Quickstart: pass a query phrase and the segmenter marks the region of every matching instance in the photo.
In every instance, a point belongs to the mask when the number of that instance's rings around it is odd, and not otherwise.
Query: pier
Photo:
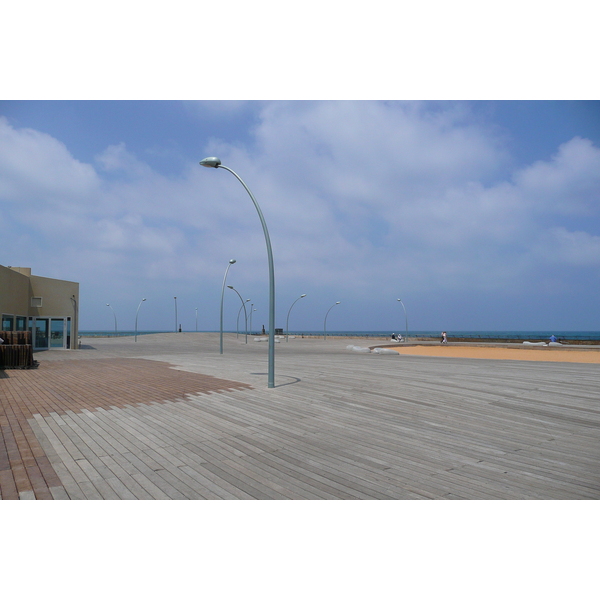
[[[3,443],[0,447],[0,492],[2,499],[234,499],[323,500],[600,499],[600,364],[412,355],[409,348],[397,355],[352,352],[347,338],[293,338],[276,346],[275,388],[267,389],[267,345],[226,333],[223,356],[219,354],[218,333],[165,333],[139,336],[137,342],[128,337],[83,339],[80,350],[50,350],[36,353],[37,369],[0,371],[0,394]]]

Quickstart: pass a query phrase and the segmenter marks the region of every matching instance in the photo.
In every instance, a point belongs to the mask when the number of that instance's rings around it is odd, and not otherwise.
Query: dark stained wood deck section
[[[600,365],[414,357],[354,353],[346,349],[347,340],[293,340],[276,346],[276,388],[266,388],[266,344],[245,344],[234,335],[227,336],[224,356],[215,351],[214,338],[189,335],[185,338],[159,337],[136,346],[120,339],[99,341],[88,351],[40,356],[40,370],[15,372],[0,380],[5,458],[0,457],[2,497],[49,497],[36,475],[27,489],[23,476],[38,468],[52,498],[79,499],[600,499]],[[16,450],[29,446],[17,470],[11,462]],[[6,483],[7,464],[12,465],[14,485]]]
[[[0,387],[0,499],[32,498],[39,499],[52,499],[51,489],[62,485],[31,427],[32,418],[64,415],[89,410],[93,411],[142,403],[163,402],[186,398],[188,394],[204,394],[235,389],[243,389],[249,386],[212,377],[173,369],[166,363],[141,359],[96,359],[98,360],[42,362],[37,370],[11,370],[3,372]]]

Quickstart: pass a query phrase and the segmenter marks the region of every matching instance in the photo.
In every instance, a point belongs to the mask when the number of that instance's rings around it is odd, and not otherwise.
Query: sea
[[[449,342],[454,338],[460,338],[506,340],[548,340],[552,334],[560,341],[600,341],[600,331],[474,331],[462,330],[458,331],[446,330]],[[358,337],[389,338],[392,332],[384,331],[345,331],[334,330],[325,332],[327,336],[344,337]],[[114,337],[135,336],[135,331],[93,330],[80,330],[79,335],[83,337]],[[442,335],[440,331],[414,330],[408,330],[408,338],[438,338]],[[302,336],[324,336],[324,331],[311,330],[313,331],[290,331],[289,335]],[[138,336],[142,335],[162,333],[169,333],[169,331],[160,331],[137,331]],[[406,337],[406,330],[397,330],[396,333]],[[261,331],[254,331],[249,335],[261,335]],[[225,333],[245,333],[229,330]],[[195,330],[184,330],[184,332],[195,332]],[[219,333],[218,330],[205,332]]]

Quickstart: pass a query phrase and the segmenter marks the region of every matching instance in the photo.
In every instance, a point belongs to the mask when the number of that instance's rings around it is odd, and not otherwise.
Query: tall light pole
[[[337,305],[341,303],[340,301],[337,301],[330,307],[325,316],[324,323],[324,339],[326,340],[327,335],[326,332],[326,323],[327,317],[332,308]]]
[[[238,314],[236,324],[236,328],[239,333],[239,317],[242,309],[244,309],[245,313],[245,323],[246,341],[247,344],[248,325],[247,314],[245,307],[245,303],[246,303],[250,302],[250,299],[248,299],[244,302],[242,302],[242,305],[238,311]]]
[[[255,313],[256,309],[253,308],[255,304],[251,303],[250,320],[250,327],[249,325],[250,334],[252,334],[252,317],[254,311]]]
[[[289,316],[292,309],[295,303],[299,300],[307,296],[305,295],[307,294],[303,294],[293,302],[288,312],[286,322],[286,342],[288,341],[289,331]]]
[[[118,333],[117,326],[117,321],[116,314],[113,307],[108,303],[107,302],[106,306],[111,308],[112,311],[114,316],[115,328],[115,335],[116,337]]]
[[[178,330],[177,325],[178,320],[177,315],[177,298],[175,295],[174,299],[175,307],[175,332],[179,331]]]
[[[405,317],[406,333],[405,337],[405,341],[408,341],[408,323],[406,310],[404,305],[401,299],[397,299],[398,302],[400,302],[404,310]]]
[[[224,292],[227,276],[230,266],[236,263],[236,259],[230,259],[228,265],[226,269],[222,286],[222,290],[220,308],[220,354],[223,354],[223,314]]]
[[[146,301],[146,298],[143,298],[138,306],[136,313],[135,326],[135,337],[134,341],[137,342],[137,333],[138,315],[139,311],[141,306],[144,301]]]
[[[245,342],[247,345],[247,334],[248,336],[247,327],[247,313],[244,301],[239,293],[233,286],[229,285],[227,287],[232,290],[236,292],[236,293],[239,297],[242,304],[242,306],[238,312],[238,320],[236,324],[236,328],[239,332],[239,314],[241,310],[241,308],[243,308],[245,313],[246,333],[246,337]]]
[[[268,388],[274,388],[274,351],[275,341],[274,337],[275,329],[275,284],[273,258],[269,233],[261,210],[256,200],[248,187],[242,179],[231,169],[221,164],[221,161],[216,157],[209,157],[202,160],[199,164],[206,167],[222,168],[234,175],[247,191],[257,211],[263,230],[267,249],[269,270],[269,342],[268,365]]]
[[[197,333],[198,329],[198,309],[196,306],[195,311],[195,330]]]

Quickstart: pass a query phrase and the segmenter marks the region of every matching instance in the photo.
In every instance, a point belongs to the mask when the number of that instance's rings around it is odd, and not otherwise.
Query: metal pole
[[[325,316],[324,323],[324,339],[325,341],[327,336],[326,333],[326,323],[327,317],[332,308],[337,305],[340,304],[340,301],[337,301],[330,307]]]
[[[177,316],[177,297],[174,297],[175,307],[175,332],[177,332],[178,331],[177,322],[178,321]]]
[[[222,287],[221,301],[220,308],[220,354],[223,354],[223,312],[224,292],[227,275],[228,271],[232,264],[235,264],[236,260],[234,259],[230,259],[224,277]]]
[[[401,299],[397,299],[398,302],[400,302],[404,310],[405,318],[406,331],[405,338],[406,343],[408,340],[408,323],[406,310],[404,305]]]
[[[138,308],[136,312],[135,327],[135,337],[134,341],[137,342],[137,334],[138,314],[141,306],[144,301],[146,301],[146,298],[143,298],[138,306]]]
[[[242,306],[239,310],[238,313],[238,323],[236,323],[236,326],[239,330],[239,315],[243,307],[245,313],[246,333],[246,338],[245,342],[247,345],[247,313],[244,301],[239,293],[232,285],[226,286],[231,289],[236,292],[236,293],[239,297],[242,304]]]
[[[239,338],[239,317],[241,313],[242,308],[245,308],[243,303],[242,301],[242,305],[238,311],[238,313],[236,321],[236,337]],[[247,314],[245,314],[245,326],[246,336],[247,334]],[[248,300],[245,302],[249,302],[249,298]],[[232,286],[227,286],[230,287]]]
[[[107,303],[106,305],[111,308],[112,311],[114,316],[115,326],[115,333],[116,337],[118,335],[117,322],[116,314],[113,307],[109,304]]]
[[[288,341],[289,331],[289,316],[292,309],[295,303],[306,296],[306,294],[302,294],[299,298],[294,301],[291,306],[288,312],[286,322],[286,342]]]
[[[274,270],[272,250],[268,229],[259,205],[248,187],[242,179],[231,169],[221,164],[221,161],[215,157],[209,157],[200,161],[200,165],[207,167],[222,168],[234,175],[247,191],[257,211],[264,233],[268,257],[269,273],[269,343],[268,366],[268,388],[274,388],[274,352],[275,340],[274,336],[275,332],[275,285]]]

